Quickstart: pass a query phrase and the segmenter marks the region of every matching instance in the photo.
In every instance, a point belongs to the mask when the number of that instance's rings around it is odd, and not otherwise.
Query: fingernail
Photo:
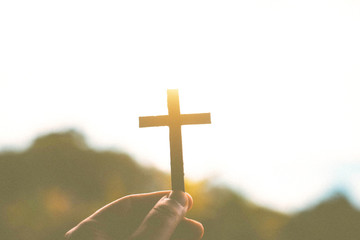
[[[187,197],[185,193],[181,191],[177,190],[170,192],[169,198],[175,200],[180,204],[185,207],[187,204]]]

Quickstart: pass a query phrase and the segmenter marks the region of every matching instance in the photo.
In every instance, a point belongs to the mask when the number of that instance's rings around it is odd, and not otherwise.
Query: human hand
[[[130,195],[119,199],[103,207],[77,225],[66,234],[66,239],[71,240],[167,240],[201,240],[204,231],[202,224],[194,220],[190,219],[184,217],[186,212],[192,207],[193,201],[189,194],[178,191],[164,191],[142,194]]]

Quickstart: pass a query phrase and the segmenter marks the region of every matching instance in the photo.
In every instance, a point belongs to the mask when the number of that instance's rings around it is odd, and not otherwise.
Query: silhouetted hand
[[[131,195],[119,199],[103,207],[77,225],[66,234],[66,239],[73,240],[171,240],[197,240],[201,239],[204,231],[201,223],[184,217],[186,212],[192,207],[193,200],[189,194],[178,191],[172,192],[168,191]]]

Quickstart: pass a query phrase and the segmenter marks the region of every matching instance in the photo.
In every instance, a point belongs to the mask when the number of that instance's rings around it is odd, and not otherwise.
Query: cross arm
[[[210,124],[211,122],[211,118],[210,113],[201,113],[197,114],[185,114],[181,115],[181,123],[182,125],[195,124]]]
[[[169,116],[167,115],[162,115],[158,116],[151,116],[139,117],[139,126],[140,128],[145,127],[149,127],[164,126],[168,126],[169,124]]]

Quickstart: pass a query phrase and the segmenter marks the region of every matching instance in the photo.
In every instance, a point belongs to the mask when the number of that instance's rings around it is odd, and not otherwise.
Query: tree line
[[[1,239],[8,240],[19,240],[36,239],[40,240],[55,239],[64,239],[64,233],[102,206],[121,197],[129,194],[170,189],[170,176],[160,170],[143,166],[126,153],[105,150],[101,151],[90,148],[82,134],[74,130],[51,133],[39,137],[34,140],[30,147],[22,151],[0,151],[0,227]],[[214,186],[209,180],[197,181],[188,180],[185,187],[195,200],[193,208],[188,215],[204,224],[205,232],[204,239],[209,240],[315,240],[352,240],[359,239],[360,233],[360,211],[350,204],[346,197],[342,195],[336,195],[315,206],[295,214],[286,214],[258,206],[242,196],[237,192],[225,186]]]

